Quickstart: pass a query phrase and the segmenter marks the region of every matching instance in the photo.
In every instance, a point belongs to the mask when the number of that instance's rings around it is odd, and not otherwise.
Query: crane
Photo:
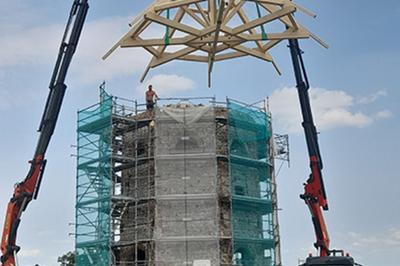
[[[288,42],[294,71],[301,110],[303,120],[302,124],[304,131],[308,151],[311,173],[307,181],[304,185],[304,193],[299,196],[304,200],[310,211],[316,237],[316,241],[314,244],[319,253],[319,257],[312,257],[308,258],[304,266],[319,265],[335,265],[339,266],[350,265],[355,265],[352,257],[344,256],[344,252],[340,250],[330,250],[330,241],[327,228],[323,214],[323,210],[328,210],[328,202],[322,175],[323,164],[319,147],[317,130],[313,118],[309,96],[309,92],[310,86],[305,68],[301,50],[297,39],[292,39]],[[340,253],[342,256],[335,256]]]
[[[16,243],[17,232],[21,219],[22,214],[26,209],[29,203],[33,200],[37,199],[39,190],[46,165],[45,155],[54,131],[67,87],[65,81],[68,70],[80,38],[89,7],[88,0],[74,0],[66,26],[49,86],[49,92],[40,124],[38,131],[39,137],[33,158],[30,162],[30,168],[28,174],[22,182],[16,184],[13,195],[8,204],[5,218],[1,243],[1,262],[3,266],[16,266],[16,255],[20,248]]]

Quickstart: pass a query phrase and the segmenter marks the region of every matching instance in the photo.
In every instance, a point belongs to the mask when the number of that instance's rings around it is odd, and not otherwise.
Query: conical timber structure
[[[313,13],[288,0],[175,0],[156,0],[130,24],[131,30],[117,42],[102,59],[106,59],[116,48],[142,47],[153,55],[142,78],[142,82],[149,70],[174,60],[183,60],[208,63],[209,76],[212,71],[214,62],[246,56],[251,56],[272,63],[279,74],[280,72],[271,55],[269,50],[283,40],[312,38],[325,47],[328,47],[324,42],[296,21],[294,16],[296,12],[300,11],[308,15],[315,17]],[[158,34],[157,38],[147,38]]]

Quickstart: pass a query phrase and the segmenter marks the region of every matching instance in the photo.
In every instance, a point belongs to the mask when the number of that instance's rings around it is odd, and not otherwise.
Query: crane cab
[[[307,258],[305,263],[300,266],[352,266],[356,265],[353,258],[346,256],[330,256],[326,257],[311,257]]]

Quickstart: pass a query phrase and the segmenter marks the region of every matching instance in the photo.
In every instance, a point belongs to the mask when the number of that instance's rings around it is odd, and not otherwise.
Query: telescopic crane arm
[[[3,266],[12,266],[16,265],[16,254],[20,248],[16,244],[17,231],[20,223],[22,214],[26,209],[31,200],[37,198],[46,163],[45,155],[56,125],[66,89],[65,80],[69,67],[78,44],[89,6],[87,0],[74,0],[70,13],[66,28],[63,36],[59,52],[50,83],[48,96],[39,128],[39,138],[33,158],[30,162],[30,169],[25,179],[16,185],[12,198],[8,204],[1,242],[1,262]]]
[[[300,195],[307,205],[311,213],[316,237],[315,247],[317,248],[321,257],[329,256],[330,252],[329,247],[330,241],[322,210],[328,210],[328,204],[322,176],[322,170],[323,166],[319,148],[317,131],[313,119],[309,96],[309,88],[310,88],[302,56],[302,52],[300,49],[298,39],[291,39],[289,42],[289,46],[297,85],[296,85],[300,102],[301,110],[303,119],[302,126],[303,126],[309,155],[311,173],[305,185],[304,183],[304,194]]]

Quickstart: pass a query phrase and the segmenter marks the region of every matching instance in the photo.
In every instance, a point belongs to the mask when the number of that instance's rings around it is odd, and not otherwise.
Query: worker
[[[152,87],[151,83],[148,87],[148,89],[145,94],[146,100],[146,107],[148,111],[152,111],[155,103],[154,98],[157,100],[158,99],[159,99],[157,94],[156,93],[152,88]]]

